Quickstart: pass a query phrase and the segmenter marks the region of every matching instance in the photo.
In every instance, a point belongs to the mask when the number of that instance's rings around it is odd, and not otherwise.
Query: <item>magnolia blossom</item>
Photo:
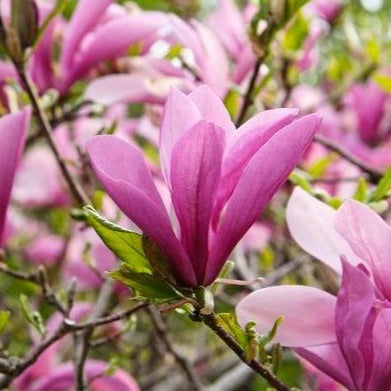
[[[337,299],[328,293],[315,288],[304,286],[280,286],[263,289],[252,294],[243,300],[236,309],[240,321],[243,325],[250,320],[255,320],[260,334],[271,328],[276,317],[284,316],[284,321],[278,331],[276,341],[286,346],[295,347],[298,354],[352,391],[364,391],[387,390],[391,377],[389,365],[391,359],[389,342],[391,334],[388,324],[391,318],[391,286],[389,257],[391,242],[391,229],[377,214],[364,205],[352,200],[346,201],[337,212],[298,188],[290,199],[287,210],[287,222],[294,239],[307,251],[342,275],[342,283]]]
[[[312,0],[309,5],[312,11],[320,17],[330,22],[331,22],[338,16],[341,11],[342,7],[342,0]]]
[[[296,120],[297,109],[279,109],[262,112],[236,130],[222,102],[208,87],[202,86],[187,96],[175,89],[171,91],[166,106],[161,129],[160,150],[162,172],[170,192],[177,222],[171,223],[168,213],[152,179],[151,173],[140,151],[128,143],[113,136],[98,136],[87,142],[87,150],[95,173],[107,192],[126,215],[147,235],[160,246],[169,258],[179,283],[187,286],[208,285],[213,282],[234,247],[258,217],[279,187],[286,179],[310,143],[319,123],[319,118],[314,114]]]
[[[356,84],[346,96],[345,101],[346,106],[354,113],[356,120],[357,131],[361,139],[366,143],[371,144],[379,140],[381,135],[381,125],[385,114],[388,97],[386,93],[380,89],[380,88],[376,83],[371,81],[365,84]]]
[[[294,347],[298,354],[351,391],[370,391],[389,390],[391,378],[391,330],[389,326],[391,319],[391,303],[384,298],[372,282],[364,266],[354,266],[343,260],[343,273],[342,284],[337,298],[319,289],[303,286],[280,286],[262,289],[251,294],[239,303],[236,310],[239,322],[243,325],[250,321],[257,321],[257,332],[264,333],[271,329],[273,323],[278,316],[283,316],[284,320],[278,330],[275,341],[285,346]]]
[[[18,163],[23,149],[31,114],[29,109],[26,109],[18,113],[6,115],[0,118],[0,197],[0,247],[4,242],[4,232],[7,208],[10,198],[14,178]]]

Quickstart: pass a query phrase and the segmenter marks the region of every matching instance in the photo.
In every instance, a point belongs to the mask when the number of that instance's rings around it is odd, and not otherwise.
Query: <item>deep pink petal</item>
[[[223,208],[226,202],[232,194],[240,178],[248,163],[258,150],[279,130],[294,120],[298,113],[296,109],[276,109],[262,112],[253,117],[232,134],[228,141],[228,150],[224,159],[222,177],[216,202],[216,206],[214,212],[214,225],[218,224],[218,219]]]
[[[362,261],[355,255],[346,241],[339,235],[334,226],[334,221],[336,217],[336,211],[331,207],[312,196],[302,189],[298,187],[293,192],[287,206],[286,215],[288,227],[293,238],[304,250],[330,267],[339,274],[343,273],[340,258],[341,255],[345,255],[351,264],[356,264]]]
[[[160,246],[170,259],[175,272],[181,282],[187,285],[191,285],[195,283],[193,270],[189,259],[182,246],[176,237],[172,229],[169,217],[159,194],[154,184],[149,170],[141,152],[130,144],[113,136],[97,136],[88,141],[87,150],[95,173],[107,192],[123,212],[147,235]]]
[[[354,386],[344,358],[340,350],[338,343],[332,343],[328,344],[304,348],[296,348],[295,351],[302,357],[308,361],[317,368],[343,385],[350,390],[354,390]]]
[[[224,130],[217,126],[204,120],[202,120],[183,134],[173,149],[171,163],[171,175],[172,197],[176,213],[181,229],[181,240],[184,246],[192,260],[199,284],[203,282],[208,254],[208,235],[213,205],[221,173],[221,166],[225,144]]]
[[[373,363],[371,377],[369,385],[367,389],[369,391],[388,390],[390,386],[391,382],[391,309],[387,308],[380,311],[375,322],[373,329],[373,338],[374,342],[373,349],[374,354],[373,357]]]
[[[370,269],[377,286],[384,295],[391,299],[391,261],[390,257],[391,251],[391,229],[377,214],[368,207],[356,201],[350,200],[345,202],[338,211],[335,222],[335,226],[340,235],[347,241],[354,252],[359,258],[363,259]]]
[[[242,300],[236,308],[236,312],[239,323],[243,326],[250,321],[255,321],[257,330],[260,334],[264,334],[271,330],[276,319],[281,316],[284,318],[278,329],[274,342],[278,342],[285,346],[296,347],[301,347],[317,345],[335,342],[336,340],[334,321],[334,316],[336,301],[336,297],[326,292],[312,287],[293,285],[287,285],[283,286],[277,286],[261,289],[252,293]]]
[[[320,121],[317,115],[309,115],[291,123],[276,134],[255,154],[246,167],[238,183],[234,192],[228,202],[218,227],[212,246],[205,284],[211,283],[216,276],[229,255],[237,243],[258,217],[273,196],[289,175],[311,142],[313,136],[318,127]]]
[[[16,170],[21,156],[29,124],[31,113],[30,109],[26,109],[18,113],[6,115],[0,118],[0,247],[3,243],[3,233],[5,222],[6,214]]]
[[[351,266],[347,261],[343,260],[343,275],[341,287],[338,295],[336,311],[336,332],[339,344],[348,366],[353,380],[358,390],[363,388],[369,378],[369,373],[373,355],[372,347],[370,343],[371,337],[371,332],[375,315],[373,305],[375,298],[375,292],[374,287],[367,274],[358,267]]]

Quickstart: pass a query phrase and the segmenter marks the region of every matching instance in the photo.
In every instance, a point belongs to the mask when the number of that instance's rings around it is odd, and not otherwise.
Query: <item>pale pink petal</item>
[[[337,213],[335,224],[336,229],[339,233],[349,244],[355,254],[367,264],[372,274],[377,286],[384,295],[391,299],[391,229],[377,214],[368,207],[354,200],[349,200],[344,203]]]
[[[286,215],[288,227],[293,238],[304,250],[330,267],[340,275],[342,271],[340,256],[344,254],[353,265],[361,262],[352,251],[346,241],[339,235],[334,226],[334,221],[336,217],[336,211],[331,207],[312,196],[298,186],[293,192],[287,206]]]
[[[247,322],[256,321],[256,329],[260,334],[264,334],[271,330],[276,319],[282,315],[283,321],[279,327],[275,338],[273,342],[292,347],[302,347],[325,344],[335,342],[336,338],[334,326],[334,316],[336,301],[336,297],[326,292],[312,287],[293,285],[288,285],[284,286],[278,286],[261,289],[252,293],[240,302],[236,308],[236,312],[239,322],[243,327]]]
[[[169,185],[171,163],[171,155],[175,144],[181,135],[202,119],[201,113],[190,98],[176,88],[172,88],[169,94],[164,110],[160,135],[160,155],[162,170]]]

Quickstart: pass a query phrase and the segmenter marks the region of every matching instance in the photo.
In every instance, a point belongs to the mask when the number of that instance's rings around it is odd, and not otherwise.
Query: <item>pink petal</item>
[[[171,181],[173,201],[176,213],[181,229],[181,241],[191,258],[199,283],[203,282],[208,254],[208,235],[212,210],[221,172],[221,166],[225,143],[224,130],[206,121],[202,120],[183,134],[173,149],[171,163]]]
[[[202,118],[217,125],[223,129],[226,133],[227,138],[234,134],[236,129],[225,106],[222,101],[211,88],[206,85],[202,85],[188,95],[190,99],[194,102],[201,114]]]
[[[340,256],[345,255],[351,264],[356,264],[360,261],[350,248],[347,242],[339,235],[334,226],[334,221],[336,217],[336,211],[324,203],[309,194],[301,188],[296,188],[293,192],[287,206],[286,215],[288,227],[293,238],[304,250],[330,267],[340,275],[342,271]]]
[[[337,342],[333,343],[305,348],[296,348],[295,350],[300,356],[308,361],[317,368],[343,385],[348,389],[351,390],[355,389],[348,369],[344,358]]]
[[[343,238],[347,241],[354,252],[361,259],[366,262],[380,291],[389,298],[391,298],[391,263],[389,254],[391,254],[391,229],[377,214],[368,207],[356,201],[350,200],[344,203],[337,213],[335,224],[336,229]]]
[[[388,390],[391,383],[391,370],[390,372],[391,364],[391,309],[387,308],[380,311],[374,324],[373,333],[374,342],[373,351],[374,352],[372,370],[368,391]]]
[[[190,285],[195,283],[193,270],[189,259],[182,246],[176,237],[172,229],[169,217],[159,194],[153,182],[152,177],[141,152],[127,142],[113,136],[97,136],[87,142],[87,150],[95,173],[109,195],[123,212],[147,235],[160,246],[170,259],[175,272],[181,282]]]
[[[223,164],[223,172],[214,212],[214,225],[218,224],[218,219],[223,208],[226,202],[232,194],[242,174],[250,160],[267,141],[279,130],[294,120],[298,113],[296,109],[276,109],[262,112],[258,114],[241,126],[228,140],[228,149]]]
[[[2,245],[4,228],[7,209],[10,198],[11,191],[18,163],[22,153],[31,115],[30,109],[26,109],[18,113],[6,115],[0,118],[0,185],[0,246]]]
[[[100,18],[107,8],[114,0],[80,0],[68,25],[62,51],[61,63],[65,69],[72,67],[73,58],[81,41],[86,34],[98,23]]]
[[[226,209],[220,221],[211,251],[205,283],[210,283],[217,275],[220,269],[239,240],[256,220],[267,204],[291,172],[309,145],[320,121],[318,116],[311,115],[301,118],[285,127],[272,137],[252,158],[245,169],[232,195],[227,204]]]
[[[168,183],[170,178],[171,160],[171,155],[175,144],[181,135],[202,119],[201,113],[190,98],[176,88],[172,88],[169,94],[164,110],[161,128],[160,139],[160,155],[162,170]]]
[[[284,318],[278,329],[276,336],[273,342],[292,347],[301,347],[317,345],[335,342],[336,338],[334,327],[334,316],[336,299],[333,295],[313,287],[293,285],[287,285],[285,286],[277,286],[261,289],[252,293],[240,302],[236,308],[236,312],[239,322],[243,327],[248,321],[253,321],[257,322],[256,329],[260,334],[264,334],[271,330],[276,319],[281,316]]]
[[[336,333],[341,350],[350,369],[350,372],[355,383],[358,388],[362,389],[369,379],[369,373],[367,372],[371,367],[367,364],[372,362],[373,353],[372,348],[368,343],[372,338],[371,333],[376,314],[373,306],[375,298],[375,292],[372,283],[366,274],[358,267],[354,267],[343,259],[343,275],[341,287],[338,295],[336,311]]]

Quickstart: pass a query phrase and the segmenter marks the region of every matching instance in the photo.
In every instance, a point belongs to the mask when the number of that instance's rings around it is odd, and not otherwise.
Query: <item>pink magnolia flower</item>
[[[233,0],[220,0],[216,9],[209,17],[206,24],[217,34],[221,42],[235,63],[235,68],[232,75],[232,80],[236,83],[241,83],[254,66],[256,59],[251,43],[248,37],[247,29],[251,19],[256,10],[253,9],[251,3],[248,4],[242,14],[236,6]]]
[[[0,204],[0,246],[4,244],[4,237],[3,239],[7,208],[10,198],[11,191],[17,166],[22,153],[23,147],[29,124],[31,111],[28,108],[18,113],[5,115],[0,120]]]
[[[153,182],[151,174],[142,154],[137,148],[113,136],[98,136],[87,142],[87,150],[95,173],[108,193],[124,213],[147,235],[160,246],[169,258],[179,283],[187,286],[208,285],[214,280],[236,244],[256,220],[279,187],[286,179],[310,143],[319,123],[319,118],[313,114],[296,120],[297,109],[279,109],[262,112],[236,130],[222,102],[208,87],[203,86],[186,96],[178,90],[172,89],[167,102],[161,128],[160,151],[162,171],[170,191],[178,225],[179,239],[175,232],[164,204]]]
[[[283,346],[295,347],[298,354],[351,391],[368,391],[389,390],[391,378],[391,370],[389,364],[391,360],[391,331],[389,327],[391,319],[391,303],[385,300],[371,280],[364,266],[352,266],[349,262],[342,260],[343,273],[342,284],[337,298],[319,289],[305,286],[278,286],[259,290],[251,294],[239,303],[236,310],[239,321],[242,325],[251,320],[257,322],[257,332],[264,333],[269,331],[277,317],[283,316],[284,320],[277,333],[275,342],[280,342]]]
[[[385,110],[388,96],[375,82],[370,81],[365,84],[356,84],[346,96],[345,101],[346,106],[354,113],[356,120],[357,131],[361,139],[366,143],[371,144],[379,141],[381,129],[381,124],[385,114]]]
[[[342,8],[342,4],[341,0],[312,0],[309,5],[309,6],[315,14],[329,22],[332,22],[340,13]]]
[[[105,371],[109,368],[109,364],[96,360],[88,360],[85,365],[85,372],[87,380],[90,381],[89,389],[92,391],[110,391],[114,390],[119,391],[141,391],[135,380],[122,370],[116,370],[113,375],[105,375]],[[73,389],[75,382],[75,372],[73,363],[66,363],[56,367],[53,373],[45,376],[28,391],[67,391]]]
[[[379,291],[387,298],[391,300],[391,263],[389,257],[391,249],[391,228],[372,210],[359,202],[351,200],[346,201],[337,211],[311,196],[302,189],[296,188],[288,204],[287,211],[287,222],[291,233],[296,242],[306,251],[330,267],[340,275],[341,267],[340,256],[344,255],[350,263],[354,265],[361,264],[365,265]]]

